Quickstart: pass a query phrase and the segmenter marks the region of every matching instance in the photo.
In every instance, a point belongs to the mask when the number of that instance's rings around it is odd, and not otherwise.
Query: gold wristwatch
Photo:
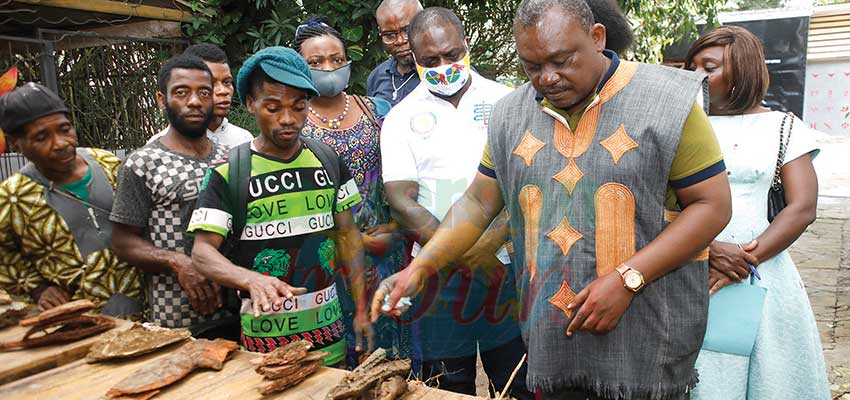
[[[642,274],[638,271],[632,268],[625,264],[623,264],[616,269],[620,275],[623,280],[623,284],[625,288],[631,291],[636,293],[645,286],[645,281]]]

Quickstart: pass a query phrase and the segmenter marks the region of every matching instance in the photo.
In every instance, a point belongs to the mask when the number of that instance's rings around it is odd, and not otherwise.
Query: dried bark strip
[[[109,318],[97,315],[83,315],[63,320],[40,324],[29,329],[21,341],[0,343],[0,350],[4,350],[22,347],[24,348],[33,347],[76,340],[101,332],[111,329],[115,327],[115,321]],[[64,327],[48,333],[47,329],[59,326]],[[32,337],[35,333],[46,332],[43,336]]]
[[[51,323],[55,321],[64,319],[79,315],[87,311],[94,309],[95,305],[94,303],[88,300],[76,300],[47,310],[32,318],[21,320],[20,325],[24,327]]]
[[[282,391],[298,384],[304,380],[321,366],[323,360],[316,360],[314,361],[300,364],[297,372],[280,379],[266,381],[258,388],[260,393],[263,395],[267,395],[275,392]]]
[[[185,329],[171,329],[165,328],[149,329],[136,322],[130,329],[124,331],[107,333],[92,346],[87,356],[87,362],[96,362],[111,359],[132,357],[150,352],[159,348],[190,338],[192,333]]]
[[[315,361],[323,361],[324,357],[330,354],[329,352],[313,352],[308,354],[305,358],[301,360],[296,364],[287,364],[279,366],[270,366],[260,365],[254,370],[258,373],[269,379],[279,379],[294,373],[300,368],[307,363],[311,363]]]
[[[188,343],[175,352],[161,359],[149,362],[117,384],[106,393],[111,398],[131,394],[137,394],[159,389],[169,385],[181,379],[198,367],[210,368],[220,370],[228,354],[239,347],[236,343],[228,340],[220,339],[213,340],[199,339]]]
[[[312,342],[305,340],[299,340],[301,341],[292,342],[282,347],[276,349],[271,352],[264,355],[260,364],[267,366],[272,365],[283,365],[297,362],[306,357],[309,350],[312,346]]]
[[[111,400],[148,400],[152,398],[156,395],[160,393],[160,390],[155,390],[151,391],[137,394],[125,395],[111,398]]]
[[[13,301],[11,303],[0,305],[0,328],[16,325],[34,309],[34,306],[23,302]]]

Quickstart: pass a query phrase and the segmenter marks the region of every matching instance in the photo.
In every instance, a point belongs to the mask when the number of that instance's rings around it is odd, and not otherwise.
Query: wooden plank
[[[838,14],[826,16],[815,16],[811,17],[810,22],[812,23],[816,23],[834,21],[843,21],[850,20],[850,14]]]
[[[158,400],[199,399],[233,399],[246,400],[299,399],[324,399],[330,389],[346,375],[346,371],[329,368],[322,368],[302,383],[285,391],[264,397],[260,395],[257,389],[263,378],[255,372],[251,360],[260,356],[253,353],[236,351],[226,363],[221,371],[197,370],[182,380],[165,388],[154,398]],[[28,400],[56,399],[75,400],[103,399],[110,388],[133,373],[147,362],[158,362],[169,352],[180,346],[175,345],[153,354],[121,362],[89,364],[81,360],[0,387],[0,398]],[[421,388],[404,398],[410,400],[472,400],[474,397],[428,388]]]
[[[840,45],[835,45],[823,46],[815,48],[809,48],[808,51],[809,54],[813,54],[829,52],[835,52],[850,51],[850,45],[844,44],[838,44]]]
[[[850,55],[846,52],[828,52],[830,53],[816,54],[811,54],[807,55],[807,61],[826,61],[843,60],[850,59]]]
[[[185,22],[190,22],[193,14],[178,9],[132,4],[125,2],[105,0],[15,0],[15,2],[35,5],[95,12],[146,18],[151,19]]]
[[[85,357],[90,347],[100,335],[96,335],[78,341],[62,344],[44,346],[30,349],[15,350],[0,352],[0,384],[22,378],[36,373],[67,364]],[[15,326],[0,330],[0,342],[20,341],[29,328]],[[133,324],[129,321],[116,319],[117,327],[114,329],[127,329]]]
[[[850,20],[842,19],[843,20],[829,21],[812,21],[810,24],[810,30],[817,30],[827,28],[847,26],[850,25]]]
[[[809,51],[825,47],[840,45],[845,45],[850,44],[850,35],[840,39],[835,39],[818,41],[814,43],[809,43],[808,48]]]
[[[850,32],[850,25],[844,25],[844,26],[829,28],[824,28],[814,29],[810,30],[810,37],[813,36],[828,34]]]
[[[845,32],[845,33],[824,34],[815,36],[811,34],[809,36],[809,47],[814,43],[822,41],[832,40],[837,39],[842,39],[850,37],[850,33]]]

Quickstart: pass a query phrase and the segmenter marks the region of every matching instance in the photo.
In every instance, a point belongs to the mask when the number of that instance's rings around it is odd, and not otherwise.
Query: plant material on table
[[[324,358],[331,353],[325,352],[308,352],[312,347],[312,343],[306,340],[301,340],[286,345],[266,354],[259,361],[255,371],[264,377],[262,384],[258,388],[260,394],[265,395],[285,390],[300,383],[317,370],[321,365]]]
[[[123,396],[134,396],[147,395],[152,391],[156,391],[181,379],[197,368],[207,368],[217,370],[221,370],[229,353],[239,347],[235,342],[223,339],[210,340],[200,339],[187,343],[178,350],[162,358],[147,363],[114,386],[106,394],[112,400],[119,399]]]
[[[103,335],[90,349],[86,359],[90,362],[95,362],[119,358],[127,358],[145,354],[168,345],[185,340],[191,337],[191,333],[186,329],[172,329],[153,326],[148,327],[136,322],[132,327],[123,331],[114,331]]]

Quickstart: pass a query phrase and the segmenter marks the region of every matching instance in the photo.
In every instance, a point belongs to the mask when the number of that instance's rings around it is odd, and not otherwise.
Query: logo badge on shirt
[[[437,123],[436,116],[431,112],[424,112],[412,116],[410,120],[410,129],[415,133],[422,135],[427,135],[435,129]]]
[[[493,104],[484,103],[480,103],[473,106],[473,117],[474,121],[478,122],[482,122],[485,127],[488,125],[490,116],[493,108]]]

